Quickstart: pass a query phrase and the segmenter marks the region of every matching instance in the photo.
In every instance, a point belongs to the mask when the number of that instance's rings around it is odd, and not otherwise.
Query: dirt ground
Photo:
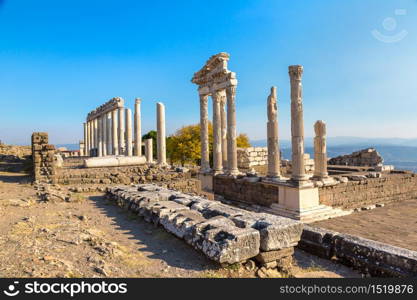
[[[356,212],[350,215],[318,222],[311,225],[328,229],[343,233],[354,235],[400,247],[412,250],[417,251],[417,198],[416,199],[389,204],[380,208],[376,208],[372,210]]]
[[[258,271],[237,265],[222,268],[210,261],[203,255],[172,235],[143,221],[136,216],[106,201],[102,194],[74,194],[71,201],[51,201],[41,202],[30,182],[30,177],[21,173],[2,171],[0,177],[0,277],[152,277],[195,277],[204,278],[255,277],[259,276]],[[260,277],[361,277],[361,275],[341,265],[315,257],[301,251],[296,251],[294,268],[289,275],[270,270]]]

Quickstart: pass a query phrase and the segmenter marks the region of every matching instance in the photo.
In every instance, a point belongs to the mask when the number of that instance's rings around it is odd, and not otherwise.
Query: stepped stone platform
[[[118,205],[143,217],[145,221],[161,226],[196,249],[201,251],[210,259],[222,264],[231,264],[253,259],[257,260],[260,264],[275,263],[291,257],[293,253],[293,247],[297,245],[301,237],[303,227],[302,223],[288,218],[262,213],[251,212],[197,196],[193,196],[170,190],[151,184],[109,187],[106,194],[108,199],[116,201]]]

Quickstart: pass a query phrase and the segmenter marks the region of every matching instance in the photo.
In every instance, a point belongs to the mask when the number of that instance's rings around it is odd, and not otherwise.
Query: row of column
[[[135,143],[133,148],[132,111],[128,108],[121,107],[103,114],[93,120],[87,121],[84,126],[85,156],[98,156],[100,157],[110,155],[142,156],[141,117],[140,108],[141,100],[136,98],[135,103],[134,128],[134,139]]]
[[[302,85],[301,81],[303,72],[303,67],[299,65],[289,66],[289,73],[291,85],[291,127],[292,149],[292,170],[291,181],[300,183],[309,179],[305,172],[304,149],[304,129],[302,89]],[[268,118],[267,129],[268,151],[268,169],[267,176],[271,179],[280,179],[281,175],[280,170],[280,150],[279,145],[278,122],[277,94],[276,87],[272,87],[271,92],[268,98],[267,106]],[[317,121],[314,127],[316,135],[314,141],[314,152],[315,168],[314,177],[317,179],[323,179],[328,177],[327,166],[326,133],[326,124],[322,121]]]
[[[229,175],[236,175],[239,173],[237,165],[236,125],[236,114],[235,103],[236,85],[231,85],[224,89],[215,90],[211,91],[211,95],[213,104],[213,170],[215,174],[225,173]],[[201,170],[206,173],[211,171],[209,161],[208,114],[208,94],[200,93],[200,113],[201,157]],[[227,114],[225,109],[227,105]]]

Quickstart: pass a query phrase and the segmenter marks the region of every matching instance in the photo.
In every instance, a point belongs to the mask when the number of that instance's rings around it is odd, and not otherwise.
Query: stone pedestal
[[[204,191],[209,192],[213,192],[213,175],[209,173],[205,173],[202,172],[198,173],[198,179],[200,180],[201,184],[201,189]]]
[[[166,165],[166,143],[165,122],[165,107],[163,103],[157,103],[157,152],[158,164],[162,165]]]

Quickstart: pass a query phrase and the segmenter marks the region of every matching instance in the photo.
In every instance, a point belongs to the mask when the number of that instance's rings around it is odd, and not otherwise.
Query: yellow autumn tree
[[[200,128],[199,124],[194,125],[189,125],[181,128],[173,135],[167,138],[167,155],[171,162],[172,163],[180,163],[182,166],[186,163],[195,164],[199,165],[201,160]],[[237,147],[245,148],[251,146],[247,134],[240,134],[237,138]],[[209,143],[210,161],[212,161],[213,135],[213,130],[212,123],[209,121]]]

